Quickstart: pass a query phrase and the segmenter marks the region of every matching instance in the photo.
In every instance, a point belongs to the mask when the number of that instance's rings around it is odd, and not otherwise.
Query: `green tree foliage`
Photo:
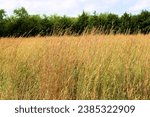
[[[24,18],[28,17],[28,13],[24,7],[20,7],[22,8],[16,9],[15,8],[14,13],[16,17],[17,18]]]
[[[74,29],[75,27],[75,33],[79,34],[79,35],[83,33],[83,32],[87,30],[88,23],[89,15],[85,12],[83,11],[82,15],[79,16],[76,23],[75,24]]]
[[[79,35],[85,33],[92,33],[90,32],[105,34],[134,34],[141,33],[146,34],[150,33],[150,12],[145,10],[143,10],[140,14],[136,15],[125,13],[121,16],[119,16],[115,14],[109,13],[97,14],[96,11],[91,15],[86,12],[83,11],[82,14],[77,17],[72,17],[53,15],[49,16],[43,15],[44,16],[36,15],[29,15],[25,8],[21,7],[22,8],[16,9],[14,11],[14,15],[8,17],[3,9],[0,10],[0,37],[12,36],[17,37],[22,36],[26,37],[39,35],[44,36],[49,35],[47,36],[56,35],[62,35],[66,34],[71,35]]]
[[[146,11],[142,11],[141,13],[138,17],[138,21],[141,32],[142,33],[146,34],[150,32],[150,12],[149,12],[145,10]]]
[[[100,29],[98,28],[102,25],[100,24],[101,22],[99,19],[98,14],[97,16],[96,11],[94,11],[93,15],[91,15],[88,19],[88,26],[89,32],[92,32],[93,30],[96,31],[95,29]]]
[[[109,13],[111,14],[108,14],[106,23],[106,27],[105,32],[108,34],[112,33],[116,33],[119,29],[119,24],[118,26],[119,23],[119,19],[117,15],[113,14]]]
[[[4,19],[6,15],[4,10],[2,8],[0,11],[0,36],[3,36],[4,34],[4,28],[5,20]]]
[[[138,17],[140,16],[136,15],[132,15],[131,18],[130,27],[131,27],[128,31],[127,29],[128,32],[126,33],[130,34],[134,34],[141,33],[139,21],[138,23]]]
[[[44,14],[44,18],[41,19],[41,30],[40,34],[43,36],[47,35],[45,36],[51,36],[53,34],[53,30],[54,24],[50,17],[48,17],[45,15]]]
[[[12,34],[10,35],[17,37],[22,36],[26,36],[26,37],[30,36],[34,36],[39,34],[42,28],[41,27],[41,17],[38,15],[28,15],[28,12],[23,8],[18,9],[14,10],[14,12],[15,16],[11,19],[13,19],[13,23],[12,21],[11,26]]]
[[[125,34],[129,34],[131,29],[131,17],[133,16],[129,15],[131,14],[125,13],[121,16],[120,21],[121,19],[120,28],[120,32]]]

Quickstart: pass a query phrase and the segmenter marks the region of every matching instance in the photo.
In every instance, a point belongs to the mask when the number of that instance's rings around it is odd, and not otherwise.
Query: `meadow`
[[[20,37],[18,38],[0,38],[0,99],[9,100],[7,99],[24,100],[31,99],[44,100],[102,100],[109,99],[107,100],[125,99],[129,100],[146,99],[150,99],[150,35],[121,35],[92,35],[70,36],[33,37],[27,38]]]

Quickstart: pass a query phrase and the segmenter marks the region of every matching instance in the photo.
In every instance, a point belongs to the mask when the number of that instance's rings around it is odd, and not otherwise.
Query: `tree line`
[[[88,13],[83,11],[83,13],[77,17],[60,16],[56,15],[47,16],[45,15],[42,16],[38,15],[29,15],[25,8],[21,7],[22,8],[15,9],[13,13],[13,15],[9,16],[8,17],[4,9],[0,9],[0,37],[17,37],[21,36],[26,37],[39,35],[43,36],[60,35],[65,35],[63,34],[72,35],[80,35],[84,33],[90,33],[111,34],[136,34],[140,33],[145,34],[149,34],[150,32],[150,12],[146,10],[141,11],[141,13],[136,15],[125,13],[121,16],[111,13],[105,13],[97,14],[95,11],[92,15]]]

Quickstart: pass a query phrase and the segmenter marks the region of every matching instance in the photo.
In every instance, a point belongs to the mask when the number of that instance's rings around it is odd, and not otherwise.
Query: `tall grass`
[[[22,38],[16,39],[10,38],[0,39],[0,99],[72,99],[76,100],[80,99],[84,99],[88,100],[93,99],[150,99],[150,35],[145,36],[143,35],[132,35],[128,36],[120,35],[84,35],[82,36],[62,36],[58,37],[56,36],[48,37]]]

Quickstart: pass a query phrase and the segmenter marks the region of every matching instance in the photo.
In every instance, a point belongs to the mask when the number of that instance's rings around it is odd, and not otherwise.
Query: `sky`
[[[92,13],[95,11],[98,13],[114,13],[120,15],[121,15],[126,12],[134,14],[140,13],[142,9],[143,10],[149,10],[150,12],[150,0],[0,0],[0,9],[4,9],[8,15],[12,15],[13,14],[13,10],[18,8],[23,7],[30,13],[28,14],[39,14],[44,15],[42,14],[50,15],[54,14],[72,16],[77,16],[82,13],[83,10],[87,12]]]

